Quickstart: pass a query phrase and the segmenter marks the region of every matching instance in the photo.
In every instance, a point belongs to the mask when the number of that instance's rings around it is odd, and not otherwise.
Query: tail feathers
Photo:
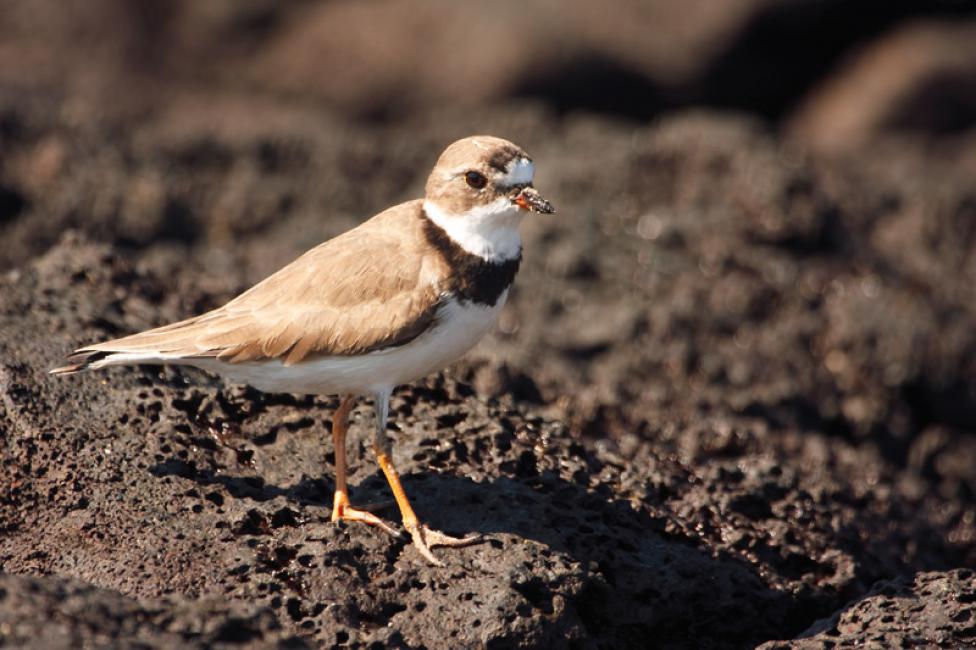
[[[95,370],[110,366],[121,365],[146,364],[154,365],[170,363],[180,363],[193,358],[186,355],[161,353],[157,351],[101,350],[81,349],[68,356],[69,364],[49,371],[52,375],[65,375],[74,374],[90,370]]]
[[[53,375],[62,375],[73,374],[85,371],[92,368],[94,364],[110,356],[111,352],[97,351],[88,351],[80,350],[68,356],[67,360],[71,362],[67,365],[52,369],[48,372]]]

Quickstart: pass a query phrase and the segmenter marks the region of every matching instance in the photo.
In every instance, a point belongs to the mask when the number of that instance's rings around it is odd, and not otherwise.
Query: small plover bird
[[[71,364],[51,371],[55,375],[129,364],[172,364],[193,366],[264,391],[343,396],[333,418],[336,476],[332,520],[360,521],[398,535],[396,530],[373,513],[350,506],[346,477],[345,435],[356,396],[372,396],[376,415],[374,452],[399,506],[403,524],[417,549],[430,563],[441,564],[429,550],[435,546],[462,546],[478,541],[478,536],[455,538],[421,524],[407,499],[391,457],[391,444],[385,430],[391,393],[396,386],[423,377],[454,362],[477,343],[495,323],[521,262],[520,222],[527,212],[552,213],[555,208],[533,188],[534,162],[520,147],[498,137],[474,136],[453,143],[441,154],[426,183],[426,197],[391,207],[353,229],[319,245],[220,308],[189,319],[122,338],[79,348],[68,358]]]

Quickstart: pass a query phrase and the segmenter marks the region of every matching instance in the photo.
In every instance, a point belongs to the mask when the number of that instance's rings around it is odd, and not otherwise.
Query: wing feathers
[[[355,355],[402,344],[414,339],[434,323],[441,297],[438,279],[444,272],[435,259],[424,254],[420,202],[410,202],[388,210],[352,230],[317,247],[220,308],[203,315],[130,336],[81,348],[78,353],[110,352],[141,352],[192,357],[213,357],[233,363],[279,358],[288,366],[314,355]]]

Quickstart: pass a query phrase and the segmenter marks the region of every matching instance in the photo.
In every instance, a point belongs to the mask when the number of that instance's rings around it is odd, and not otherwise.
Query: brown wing
[[[353,355],[402,344],[418,336],[434,322],[440,297],[436,260],[422,254],[419,201],[389,209],[356,228],[317,247],[220,308],[194,318],[127,337],[82,348],[79,352],[149,352],[181,356],[210,356],[234,362],[281,358],[287,366],[314,355]]]

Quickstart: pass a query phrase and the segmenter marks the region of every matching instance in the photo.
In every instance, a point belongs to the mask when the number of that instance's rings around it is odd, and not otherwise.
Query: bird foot
[[[353,521],[365,523],[378,528],[396,538],[402,537],[402,533],[391,526],[391,525],[368,510],[354,508],[349,504],[348,497],[342,492],[337,491],[335,496],[331,519],[332,522],[345,521]]]
[[[444,566],[433,554],[429,548],[438,546],[451,547],[463,547],[482,541],[482,535],[475,534],[460,538],[453,537],[419,523],[404,522],[404,526],[411,535],[414,545],[424,558],[436,566]]]

